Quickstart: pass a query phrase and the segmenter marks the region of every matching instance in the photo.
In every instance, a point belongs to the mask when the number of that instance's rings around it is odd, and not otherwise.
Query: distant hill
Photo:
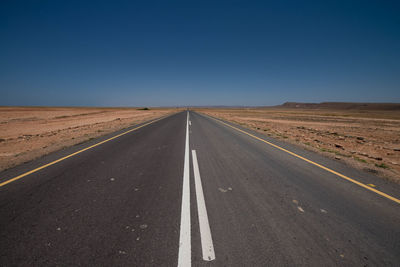
[[[275,107],[287,108],[312,109],[327,109],[350,110],[400,110],[400,103],[363,103],[341,102],[331,102],[311,103],[289,102],[283,104]]]

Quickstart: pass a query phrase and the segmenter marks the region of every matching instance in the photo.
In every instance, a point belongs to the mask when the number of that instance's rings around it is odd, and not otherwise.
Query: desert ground
[[[280,107],[270,108],[200,108],[196,110],[212,116],[236,123],[264,134],[334,158],[359,169],[374,173],[384,178],[400,183],[400,110],[396,107],[388,109],[380,107],[366,108],[342,106],[333,106],[285,105]],[[177,109],[160,109],[141,110],[137,108],[86,108],[54,107],[0,107],[0,171],[31,160],[60,149],[80,143],[127,127],[142,122],[178,111]]]
[[[289,142],[336,159],[359,169],[374,173],[383,178],[400,183],[400,105],[363,107],[358,106],[354,107],[347,105],[343,106],[337,105],[314,106],[290,104],[273,108],[202,108],[196,110],[212,116],[236,123],[269,136]]]
[[[59,107],[0,107],[0,171],[66,147],[70,146],[125,128],[129,126],[172,113],[178,111],[175,109],[154,109],[146,110],[135,108],[89,108]]]

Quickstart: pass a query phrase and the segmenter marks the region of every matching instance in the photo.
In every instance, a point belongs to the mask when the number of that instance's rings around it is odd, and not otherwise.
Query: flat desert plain
[[[95,138],[142,122],[169,114],[178,111],[177,109],[161,109],[140,110],[137,108],[94,108],[52,107],[0,107],[0,171],[44,155],[57,150]]]
[[[197,111],[225,120],[230,121],[272,137],[286,141],[346,163],[356,168],[374,173],[381,177],[400,183],[400,110],[396,107],[386,111],[384,107],[377,106],[372,109],[356,107],[352,109],[345,105],[342,110],[341,106],[328,105],[328,108],[311,108],[302,106],[290,105],[293,107],[261,108],[207,108],[197,109]]]

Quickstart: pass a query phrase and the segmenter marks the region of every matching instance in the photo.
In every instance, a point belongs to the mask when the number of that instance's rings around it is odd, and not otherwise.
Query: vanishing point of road
[[[129,128],[105,137],[65,149],[0,173],[0,266],[260,266],[400,266],[400,187],[368,173],[355,170],[341,163],[226,122],[192,111],[185,111]]]

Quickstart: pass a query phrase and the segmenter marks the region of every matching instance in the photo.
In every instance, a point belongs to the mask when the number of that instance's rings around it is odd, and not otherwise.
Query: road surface
[[[192,111],[184,111],[165,118],[57,152],[37,160],[0,173],[0,266],[77,266],[265,266],[400,266],[400,187],[369,174],[352,169],[338,162],[244,129],[239,126],[217,120]]]

